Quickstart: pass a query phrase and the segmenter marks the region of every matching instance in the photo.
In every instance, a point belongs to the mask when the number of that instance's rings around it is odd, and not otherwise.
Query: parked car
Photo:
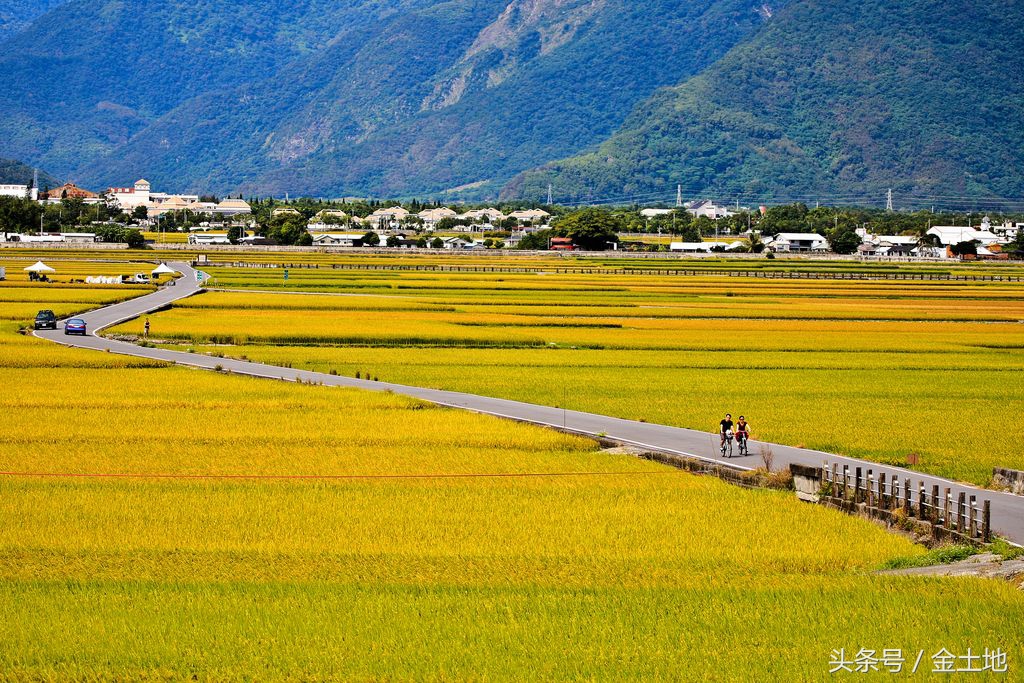
[[[71,318],[65,324],[64,331],[66,335],[74,334],[87,335],[86,322],[79,318]]]
[[[34,325],[34,329],[38,330],[47,329],[57,329],[57,319],[53,311],[48,309],[45,309],[38,312],[35,318]]]

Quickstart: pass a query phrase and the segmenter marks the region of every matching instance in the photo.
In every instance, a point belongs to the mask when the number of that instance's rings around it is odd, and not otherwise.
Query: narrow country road
[[[751,443],[751,456],[724,460],[719,457],[716,435],[698,431],[477,395],[350,378],[265,364],[148,347],[92,336],[102,329],[156,310],[173,302],[201,291],[196,272],[185,262],[171,262],[170,266],[184,275],[175,284],[144,296],[77,316],[86,320],[91,335],[83,337],[63,335],[63,322],[56,331],[36,331],[36,336],[72,346],[147,358],[207,369],[222,368],[230,372],[261,377],[392,392],[438,404],[548,426],[557,427],[592,436],[605,435],[611,439],[667,453],[688,456],[745,469],[754,469],[760,464],[759,443]],[[932,485],[951,489],[955,500],[961,491],[977,496],[979,508],[984,500],[992,500],[992,530],[1018,544],[1024,544],[1024,497],[986,490],[909,470],[817,451],[767,443],[773,451],[775,465],[780,468],[792,464],[820,467],[825,462],[873,471],[876,477],[883,473],[888,477],[912,478],[915,493],[921,481],[930,493]]]

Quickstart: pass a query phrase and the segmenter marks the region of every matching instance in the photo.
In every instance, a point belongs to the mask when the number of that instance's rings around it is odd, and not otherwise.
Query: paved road
[[[604,435],[615,440],[668,453],[689,456],[745,469],[754,469],[760,464],[759,443],[751,442],[752,456],[722,460],[717,452],[717,436],[704,432],[477,395],[350,378],[259,363],[221,358],[157,348],[149,348],[93,336],[64,336],[62,328],[55,331],[39,331],[37,336],[61,343],[209,369],[219,366],[232,372],[254,376],[392,392],[447,406],[565,429],[588,435]],[[817,467],[826,462],[862,468],[891,477],[912,478],[914,492],[923,481],[928,492],[933,485],[952,488],[955,501],[960,491],[977,496],[979,509],[985,499],[992,500],[992,529],[1018,544],[1024,544],[1024,497],[989,491],[908,470],[812,450],[769,443],[774,454],[777,467],[800,464]],[[176,300],[202,291],[195,272],[187,263],[176,262],[168,264],[183,274],[175,286],[163,288],[154,293],[78,316],[86,320],[91,333],[160,308]]]

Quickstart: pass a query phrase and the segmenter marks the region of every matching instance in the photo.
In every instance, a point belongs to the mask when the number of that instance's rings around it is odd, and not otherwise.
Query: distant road
[[[592,436],[604,435],[613,440],[671,454],[687,456],[743,469],[755,469],[760,463],[759,455],[724,460],[718,456],[718,435],[698,431],[471,394],[365,380],[193,353],[146,347],[93,336],[102,329],[151,312],[202,290],[195,271],[185,262],[170,262],[170,266],[184,275],[175,284],[147,295],[77,316],[86,320],[91,335],[83,337],[63,335],[63,323],[56,331],[36,331],[36,336],[72,346],[158,360],[207,369],[219,367],[230,372],[252,376],[392,392],[437,404],[536,424],[561,428]],[[824,461],[871,470],[876,475],[911,477],[916,491],[918,482],[923,482],[930,493],[932,485],[951,488],[955,499],[961,491],[977,496],[979,508],[984,500],[992,500],[992,530],[1024,546],[1024,497],[981,489],[942,478],[858,459],[776,444],[768,444],[773,451],[776,466],[781,468],[793,464],[820,467]],[[757,454],[760,443],[751,443],[751,452]]]

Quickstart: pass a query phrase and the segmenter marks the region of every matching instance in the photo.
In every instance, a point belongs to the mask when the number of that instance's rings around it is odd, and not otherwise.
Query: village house
[[[455,218],[459,215],[455,211],[447,207],[437,207],[439,208],[428,209],[417,213],[418,217],[424,221],[424,225],[426,229],[432,231],[436,229],[438,223],[445,218]]]
[[[78,199],[82,200],[86,203],[93,203],[99,201],[98,195],[88,190],[79,187],[73,183],[69,182],[59,187],[42,192],[38,195],[39,201],[44,201],[51,204],[58,203],[64,199]]]
[[[202,233],[190,233],[187,241],[191,245],[227,245],[232,244],[226,234]]]
[[[551,214],[541,209],[532,209],[528,210],[521,210],[512,212],[507,216],[516,220],[521,224],[527,224],[534,225],[545,222],[549,218]]]
[[[367,217],[366,223],[378,229],[393,229],[398,227],[404,219],[410,215],[409,211],[400,206],[377,209]]]
[[[781,252],[825,252],[829,250],[829,244],[823,236],[813,233],[780,233],[767,243],[768,248]]]
[[[350,233],[321,233],[313,236],[313,243],[315,246],[336,247],[359,247],[363,246],[364,234]]]
[[[942,245],[947,247],[966,242],[976,242],[980,245],[987,247],[1007,240],[991,231],[990,219],[986,216],[978,228],[967,226],[933,226],[927,231],[926,235],[934,236]]]
[[[713,220],[716,220],[734,215],[735,214],[726,207],[715,203],[709,200],[697,200],[686,205],[687,211],[695,217],[699,217],[703,216]]]
[[[38,190],[34,187],[30,188],[28,185],[12,184],[0,184],[0,196],[17,197],[15,198],[38,200]]]
[[[671,242],[669,248],[670,252],[691,253],[711,253],[715,251],[730,250],[745,246],[743,241],[738,240],[731,242],[711,241],[703,242]]]

